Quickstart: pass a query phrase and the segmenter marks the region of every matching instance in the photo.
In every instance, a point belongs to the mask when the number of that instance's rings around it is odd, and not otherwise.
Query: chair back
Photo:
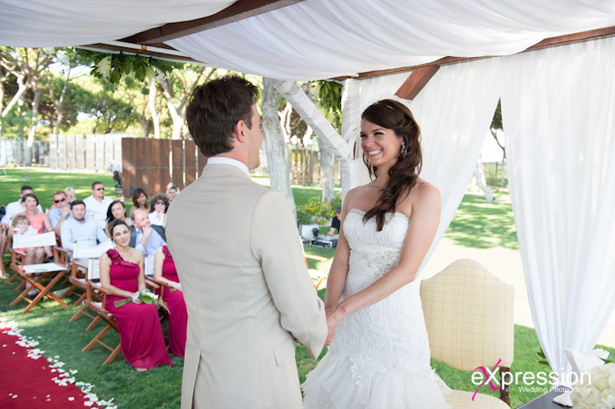
[[[153,277],[154,273],[154,256],[148,256],[146,253],[144,256],[144,275],[149,278]]]
[[[514,349],[514,288],[500,280],[473,259],[459,259],[434,276],[421,282],[420,291],[430,345],[432,358],[462,370],[473,370],[482,364],[492,367],[501,359],[501,367],[510,367],[513,361]]]
[[[113,247],[113,243],[109,241],[93,247],[91,246],[79,245],[79,243],[75,242],[73,253],[74,264],[77,264],[87,268],[87,280],[98,280],[100,276],[99,270],[100,258],[102,254]]]
[[[54,232],[48,232],[44,233],[35,235],[25,235],[17,234],[13,235],[12,248],[28,248],[32,247],[53,246],[57,246],[56,236]]]

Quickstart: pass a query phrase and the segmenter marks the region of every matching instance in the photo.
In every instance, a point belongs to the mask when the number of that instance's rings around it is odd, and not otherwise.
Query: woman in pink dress
[[[121,349],[126,360],[138,371],[144,371],[163,364],[172,364],[166,350],[164,338],[159,319],[158,311],[155,305],[142,303],[136,296],[138,291],[145,288],[145,279],[143,271],[143,254],[139,251],[129,247],[130,231],[126,223],[121,220],[114,220],[109,228],[113,240],[116,244],[116,248],[108,250],[100,259],[100,280],[102,287],[112,293],[106,297],[105,308],[115,317],[120,335]],[[115,307],[115,302],[128,299],[134,300],[119,307]]]
[[[187,311],[176,268],[171,254],[166,244],[157,250],[154,260],[154,278],[165,283],[167,286],[162,288],[163,292],[163,301],[166,303],[169,310],[168,331],[170,352],[183,358],[184,356],[186,342],[187,322]]]
[[[27,193],[21,198],[25,211],[18,214],[27,217],[30,226],[39,234],[53,231],[53,228],[47,215],[37,209],[39,202],[37,196],[32,193]],[[44,262],[46,255],[52,263],[54,261],[52,257],[53,253],[52,249],[48,245],[43,247],[39,247],[26,249],[26,257],[23,264],[39,264]],[[12,238],[12,231],[9,231],[9,238]]]

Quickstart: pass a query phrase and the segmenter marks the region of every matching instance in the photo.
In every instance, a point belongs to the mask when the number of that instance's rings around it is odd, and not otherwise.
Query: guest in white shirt
[[[100,243],[106,242],[110,240],[98,223],[90,217],[86,216],[87,208],[84,201],[76,200],[71,203],[72,218],[65,221],[61,227],[61,237],[62,247],[73,250],[75,242],[87,247],[94,247]]]
[[[88,216],[93,217],[97,221],[101,228],[104,228],[106,224],[107,212],[109,206],[113,200],[113,199],[104,195],[104,186],[102,182],[97,181],[92,184],[92,195],[83,200],[87,208]]]
[[[169,201],[166,195],[159,194],[154,196],[151,200],[150,212],[148,217],[152,225],[166,226],[166,213],[168,209],[169,205]]]

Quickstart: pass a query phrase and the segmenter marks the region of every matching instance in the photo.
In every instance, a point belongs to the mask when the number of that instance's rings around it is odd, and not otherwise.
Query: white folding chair
[[[47,297],[57,302],[64,307],[68,306],[51,291],[54,285],[60,281],[68,271],[70,267],[67,261],[67,254],[63,251],[59,251],[57,245],[56,237],[54,232],[50,232],[32,236],[16,235],[13,236],[13,253],[11,263],[11,268],[24,280],[25,288],[11,303],[12,307],[22,300],[26,301],[29,305],[24,309],[23,313],[27,313],[35,305],[45,297]],[[49,246],[53,248],[55,262],[51,263],[46,263],[25,265],[23,261],[25,258],[26,254],[18,249],[23,248],[42,247]],[[38,294],[32,299],[28,298],[28,293],[33,290],[39,290]]]

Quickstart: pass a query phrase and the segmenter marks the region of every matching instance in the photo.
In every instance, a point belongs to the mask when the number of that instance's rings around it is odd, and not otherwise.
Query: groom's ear
[[[238,142],[243,143],[245,140],[245,136],[246,138],[244,131],[246,127],[246,125],[244,121],[243,120],[239,120],[235,125],[233,129],[233,136]]]

